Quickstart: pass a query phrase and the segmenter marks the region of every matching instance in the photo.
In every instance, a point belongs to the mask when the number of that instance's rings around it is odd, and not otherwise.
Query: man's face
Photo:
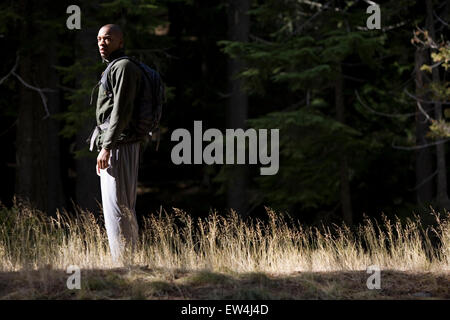
[[[123,47],[123,40],[120,35],[114,32],[108,27],[102,27],[99,31],[97,38],[98,45],[100,54],[102,58],[106,59],[113,52],[118,49]]]

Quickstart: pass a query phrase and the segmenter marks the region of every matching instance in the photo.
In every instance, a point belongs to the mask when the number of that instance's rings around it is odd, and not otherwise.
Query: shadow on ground
[[[66,283],[69,276],[64,270],[56,270],[49,267],[32,271],[0,272],[0,299],[214,299],[237,299],[242,300],[263,299],[277,300],[304,299],[450,299],[450,273],[417,273],[388,270],[381,270],[381,289],[369,290],[365,284],[370,275],[363,271],[317,272],[302,272],[286,275],[278,275],[262,273],[251,273],[239,274],[231,272],[224,273],[205,271],[154,269],[133,266],[126,268],[101,270],[81,269],[81,289],[68,290]]]

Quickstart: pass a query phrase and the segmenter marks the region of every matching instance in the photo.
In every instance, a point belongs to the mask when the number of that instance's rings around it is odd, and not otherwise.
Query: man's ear
[[[123,38],[120,42],[120,46],[119,44],[120,48],[123,48],[124,47]]]

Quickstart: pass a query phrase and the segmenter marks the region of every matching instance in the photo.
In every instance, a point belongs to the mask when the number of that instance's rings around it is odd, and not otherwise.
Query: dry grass
[[[68,265],[77,265],[83,270],[101,270],[117,276],[104,277],[94,276],[83,282],[83,289],[76,294],[76,298],[92,298],[91,293],[96,292],[95,298],[110,297],[120,297],[119,292],[112,293],[108,287],[123,288],[129,297],[143,298],[156,297],[166,294],[180,298],[193,297],[202,297],[202,288],[213,285],[224,286],[219,292],[210,288],[204,292],[211,298],[220,297],[249,298],[295,298],[301,296],[297,289],[289,285],[295,278],[297,286],[306,297],[325,298],[347,297],[374,298],[360,278],[367,278],[365,271],[369,265],[378,265],[382,271],[402,272],[407,277],[418,275],[431,275],[435,285],[426,290],[440,292],[441,296],[448,298],[448,292],[441,288],[443,283],[448,285],[450,249],[450,232],[449,213],[439,214],[433,211],[436,221],[435,227],[423,228],[418,218],[404,222],[384,220],[379,224],[368,219],[353,232],[344,226],[321,227],[305,227],[267,208],[268,223],[256,219],[244,221],[233,212],[224,217],[212,212],[207,218],[194,220],[188,213],[174,208],[172,213],[165,212],[145,218],[140,233],[140,242],[136,251],[119,264],[112,263],[102,221],[97,221],[91,213],[78,211],[75,217],[65,213],[59,213],[53,218],[18,202],[12,209],[0,208],[0,276],[17,277],[17,287],[12,280],[0,288],[1,298],[12,298],[9,294],[33,298],[40,297],[36,292],[56,293],[55,298],[72,298],[67,292],[51,289],[66,283],[59,280],[68,278],[64,272]],[[342,275],[341,279],[322,282],[307,274],[332,275],[334,271]],[[359,293],[348,293],[345,287],[358,282]],[[281,282],[285,285],[285,295],[274,294],[273,287],[277,288]],[[245,281],[263,283],[258,287],[246,288]],[[242,275],[251,275],[251,280],[241,280]],[[155,275],[154,270],[163,270],[161,275]],[[303,276],[294,278],[300,272]],[[195,288],[190,292],[187,287]]]
[[[127,265],[143,265],[154,268],[197,270],[208,270],[222,272],[265,272],[283,274],[301,271],[318,271],[365,270],[370,265],[377,265],[382,269],[392,269],[404,271],[449,271],[450,241],[449,213],[444,219],[437,213],[433,212],[436,219],[436,227],[422,228],[419,219],[408,220],[402,225],[399,220],[392,222],[385,218],[381,225],[368,219],[353,233],[346,226],[321,227],[304,227],[268,209],[269,223],[264,223],[258,219],[245,222],[234,212],[225,217],[212,212],[207,218],[194,220],[191,216],[175,207],[172,214],[162,213],[145,218],[140,233],[140,242],[133,256],[128,256],[125,260]],[[102,221],[98,222],[91,213],[78,211],[76,216],[58,213],[55,218],[17,203],[12,209],[3,208],[0,215],[0,271],[13,271],[46,267],[64,269],[71,264],[90,269],[105,269],[123,266],[111,262],[106,235]],[[430,241],[433,236],[435,245]]]

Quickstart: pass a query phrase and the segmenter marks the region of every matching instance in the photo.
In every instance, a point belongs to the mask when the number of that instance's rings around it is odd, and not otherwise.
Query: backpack
[[[103,73],[98,85],[102,85],[108,97],[113,99],[113,94],[111,86],[108,80],[108,75],[111,68],[117,61],[124,59],[128,59],[140,67],[144,75],[140,93],[140,97],[135,107],[134,114],[137,120],[135,130],[138,138],[147,138],[152,135],[158,128],[158,140],[156,150],[158,150],[160,137],[159,126],[162,113],[162,108],[165,101],[165,89],[164,84],[158,72],[141,62],[131,57],[126,56],[122,56],[110,62]],[[106,122],[110,121],[108,116],[108,118]]]

